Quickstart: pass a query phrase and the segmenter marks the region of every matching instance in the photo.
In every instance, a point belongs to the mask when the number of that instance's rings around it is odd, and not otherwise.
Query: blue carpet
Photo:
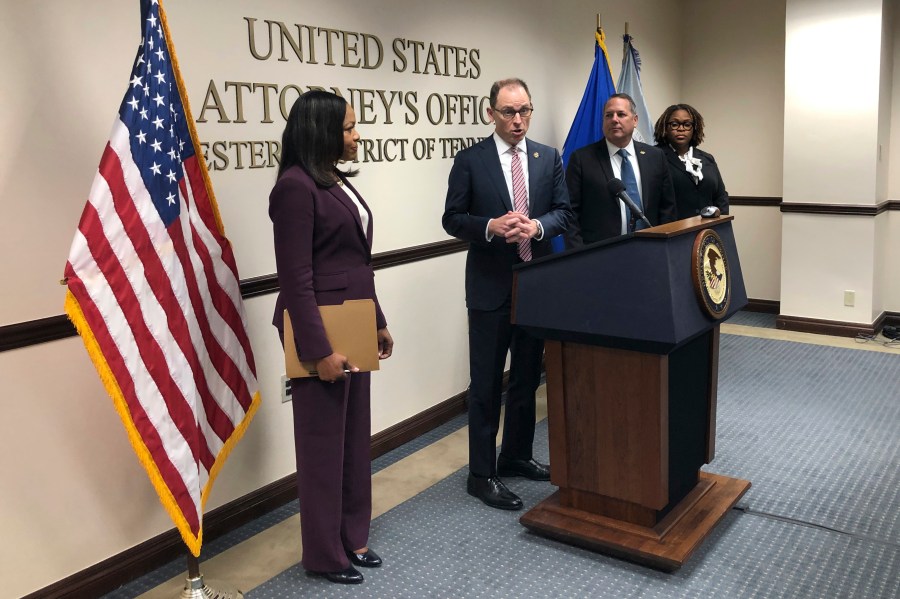
[[[767,328],[776,329],[776,314],[743,311],[739,311],[725,321],[730,324],[759,327],[760,328]]]
[[[900,545],[900,386],[900,355],[877,353],[728,335],[722,335],[720,354],[717,453],[708,470],[750,480],[754,485],[738,505]]]
[[[900,548],[872,542],[808,526],[732,511],[685,565],[674,574],[666,574],[540,537],[525,530],[517,521],[522,512],[505,512],[484,506],[465,494],[466,469],[461,470],[374,521],[370,541],[385,559],[384,568],[364,571],[367,580],[362,587],[341,587],[316,578],[307,577],[301,567],[293,567],[246,594],[249,599],[270,599],[290,597],[457,598],[479,597],[522,598],[572,597],[666,599],[727,598],[793,598],[876,599],[896,596],[900,559]],[[527,510],[554,490],[549,484],[512,479],[509,486],[525,500]],[[538,438],[546,449],[546,421],[539,426]]]
[[[900,409],[895,390],[900,377],[900,356],[736,336],[722,335],[719,377],[717,455],[708,470],[752,480],[753,488],[678,572],[666,574],[529,534],[517,521],[522,512],[505,512],[485,507],[465,494],[465,468],[373,521],[371,543],[387,561],[382,569],[364,572],[366,581],[362,588],[341,587],[307,576],[298,565],[248,593],[248,599],[292,597],[577,597],[662,599],[727,598],[783,598],[886,599],[900,596],[900,557],[898,437]],[[510,486],[530,508],[554,491],[548,484],[512,479]],[[547,456],[546,420],[538,425],[534,452],[543,459]]]
[[[716,458],[707,470],[751,480],[754,486],[679,572],[666,574],[549,540],[526,531],[517,521],[522,512],[505,512],[485,507],[465,493],[465,468],[373,521],[371,543],[387,561],[382,569],[364,571],[367,580],[363,586],[342,587],[309,577],[297,565],[246,594],[249,599],[295,597],[539,597],[675,599],[704,598],[886,599],[900,597],[900,403],[897,398],[900,356],[722,334],[719,379]],[[295,502],[204,546],[205,559],[298,512]],[[375,472],[466,424],[464,415],[373,462]],[[184,570],[184,560],[179,560],[107,596],[133,597]],[[551,485],[512,478],[510,486],[531,508],[555,490]],[[537,426],[535,456],[547,459],[546,420]]]

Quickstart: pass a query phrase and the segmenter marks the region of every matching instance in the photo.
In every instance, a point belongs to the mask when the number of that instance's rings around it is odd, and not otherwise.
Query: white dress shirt
[[[355,204],[360,216],[362,228],[364,236],[367,236],[369,214],[363,205],[360,199],[350,187],[341,183],[340,187],[353,202]]]
[[[514,207],[514,201],[511,164],[512,166],[512,155],[510,152],[511,145],[504,140],[495,132],[492,136],[496,144],[502,170],[510,199],[510,204]],[[522,168],[529,205],[529,219],[532,204],[531,199],[526,141],[524,137],[515,147],[517,153],[519,153],[520,163]],[[543,226],[537,219],[531,219],[536,222],[538,229],[538,234],[533,238],[540,241],[543,237]],[[485,235],[487,241],[490,241],[493,237],[486,228]]]

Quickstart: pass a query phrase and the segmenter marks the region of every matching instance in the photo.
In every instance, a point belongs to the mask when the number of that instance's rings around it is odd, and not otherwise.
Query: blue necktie
[[[633,168],[628,158],[629,154],[626,149],[622,148],[617,153],[621,158],[621,178],[624,185],[629,196],[637,206],[643,210],[642,202],[635,175]],[[625,212],[629,225],[627,230],[632,231],[631,223],[633,218],[630,210],[626,205]],[[645,224],[641,221],[637,221],[634,226],[634,230],[638,230],[644,228]]]

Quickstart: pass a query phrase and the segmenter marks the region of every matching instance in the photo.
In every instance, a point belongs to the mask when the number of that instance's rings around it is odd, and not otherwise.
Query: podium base
[[[558,491],[526,513],[519,522],[534,532],[560,541],[649,566],[656,569],[671,572],[680,568],[717,524],[752,485],[749,481],[700,471],[698,484],[673,510],[654,527],[646,527],[561,505]]]

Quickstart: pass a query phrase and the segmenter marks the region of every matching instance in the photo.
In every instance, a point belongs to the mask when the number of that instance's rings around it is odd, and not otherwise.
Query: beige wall
[[[876,200],[876,180],[879,88],[881,57],[881,0],[862,0],[852,3],[822,2],[818,0],[787,0],[787,15],[785,115],[784,141],[785,153],[784,194],[785,202],[875,204]],[[852,113],[854,123],[850,140],[846,129],[847,99],[838,73],[845,73],[853,85]],[[845,31],[854,31],[853,51],[837,52],[833,41]],[[853,152],[835,151],[852,143]]]
[[[849,4],[811,0],[788,0],[786,14],[786,83],[784,143],[785,149],[784,202],[797,203],[875,205],[884,200],[889,151],[878,150],[888,143],[893,42],[882,38],[892,31],[890,11],[884,11],[883,0],[868,0]],[[887,235],[888,212],[874,218],[863,216],[786,214],[782,218],[783,246],[781,278],[781,313],[786,315],[869,324],[891,305],[886,303],[885,280],[879,276],[892,242]],[[848,97],[836,87],[835,73],[852,73],[852,135],[848,135]],[[834,38],[846,29],[854,32],[854,52],[834,52]],[[845,305],[845,292],[855,293],[854,306]]]
[[[781,214],[777,206],[732,206],[730,211],[735,217],[733,224],[745,284],[749,298],[760,300],[778,300],[780,296],[780,268],[782,248]]]
[[[885,231],[880,235],[879,252],[881,259],[877,268],[878,275],[883,282],[882,294],[884,309],[895,314],[900,314],[900,278],[897,274],[900,270],[900,212],[894,211],[885,215]]]
[[[683,45],[684,59],[683,100],[698,109],[706,121],[706,140],[703,147],[715,156],[730,194],[740,196],[782,196],[782,181],[785,83],[784,78],[784,0],[763,0],[751,3],[722,2],[715,0],[688,0],[685,4]]]
[[[596,12],[600,10],[610,59],[613,82],[617,81],[621,69],[622,51],[622,37],[626,21],[636,46],[642,57],[642,83],[651,118],[655,118],[664,107],[676,101],[681,94],[684,66],[680,59],[681,30],[672,23],[682,23],[682,2],[678,0],[635,0],[627,3],[607,2],[595,7],[588,7],[580,2],[548,3],[548,19],[556,27],[551,31],[555,37],[555,60],[542,68],[549,74],[551,89],[558,90],[553,96],[554,105],[553,126],[558,137],[557,144],[563,143],[582,97],[593,60],[593,33],[596,27]]]
[[[782,193],[784,118],[784,0],[763,0],[752,3],[723,2],[716,0],[689,0],[684,3],[683,20],[683,95],[677,100],[691,104],[700,111],[706,124],[703,148],[715,156],[730,196],[780,197]],[[748,296],[754,299],[778,300],[780,295],[781,235],[781,213],[777,207],[734,206],[731,211],[736,217],[734,225]]]
[[[890,100],[891,112],[889,148],[883,148],[883,155],[889,155],[888,172],[888,199],[896,201],[900,200],[900,10],[895,3],[885,2],[891,9],[892,33],[892,74],[891,87],[892,91]],[[889,311],[900,312],[900,276],[896,276],[900,269],[900,213],[895,211],[886,215],[887,231],[881,237],[880,255],[884,257],[881,262],[880,278],[883,282],[883,298],[885,309]]]
[[[891,83],[890,110],[892,117],[890,123],[890,134],[888,142],[889,146],[881,150],[889,157],[889,165],[900,165],[900,11],[895,6],[890,10],[892,24],[891,43]],[[888,197],[892,199],[900,199],[900,168],[888,168]]]

